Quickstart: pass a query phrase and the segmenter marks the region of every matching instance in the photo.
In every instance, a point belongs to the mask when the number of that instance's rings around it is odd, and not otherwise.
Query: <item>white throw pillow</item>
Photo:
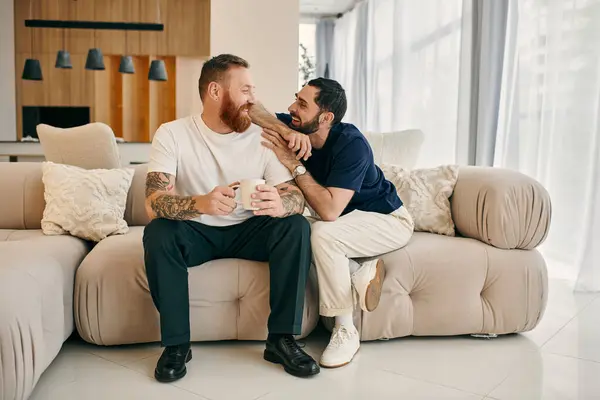
[[[433,168],[409,170],[393,165],[383,165],[382,169],[387,179],[393,183],[397,190],[399,196],[415,222],[415,231],[430,232],[450,236],[455,236],[455,227],[452,217],[449,199],[453,193],[458,177],[459,166],[455,165],[444,165]]]
[[[131,185],[134,173],[134,169],[95,169],[87,170],[75,166],[43,162],[43,182],[45,186],[44,198],[46,203],[41,224],[43,233],[47,235],[60,235],[68,233],[80,238],[97,242],[111,235],[127,233],[129,229],[124,217],[128,191]]]

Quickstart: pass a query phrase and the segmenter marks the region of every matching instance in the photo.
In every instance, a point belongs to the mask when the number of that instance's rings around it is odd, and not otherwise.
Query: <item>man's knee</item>
[[[143,242],[145,248],[155,248],[169,242],[171,242],[176,238],[178,233],[181,228],[183,222],[161,218],[157,218],[152,220],[144,229]]]
[[[311,227],[310,224],[304,216],[297,214],[280,219],[279,224],[287,231],[293,232],[302,235],[310,236]]]
[[[311,237],[311,244],[313,248],[317,247],[323,247],[327,243],[335,241],[335,236],[334,231],[335,227],[333,222],[318,221],[312,224]]]

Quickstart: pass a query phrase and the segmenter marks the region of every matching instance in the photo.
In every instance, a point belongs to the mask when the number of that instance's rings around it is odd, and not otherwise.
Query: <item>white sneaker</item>
[[[334,368],[341,367],[350,363],[359,349],[360,345],[359,333],[354,326],[348,327],[344,325],[334,327],[330,341],[327,347],[321,356],[320,365],[326,368]]]
[[[358,296],[358,301],[362,310],[370,312],[376,309],[380,301],[383,283],[385,275],[385,269],[383,260],[379,259],[375,259],[370,261],[365,262],[361,266],[351,277],[353,286]]]

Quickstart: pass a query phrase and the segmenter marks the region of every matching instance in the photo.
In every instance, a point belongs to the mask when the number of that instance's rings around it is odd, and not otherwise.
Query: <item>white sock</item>
[[[351,313],[350,313],[338,316],[335,317],[335,324],[336,326],[340,326],[342,325],[348,327],[354,327],[353,318],[353,314]]]

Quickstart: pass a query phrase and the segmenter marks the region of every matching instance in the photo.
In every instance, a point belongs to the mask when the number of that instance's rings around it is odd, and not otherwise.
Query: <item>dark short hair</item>
[[[334,118],[332,124],[338,124],[343,118],[347,110],[347,101],[345,91],[341,85],[337,81],[326,78],[317,78],[308,82],[307,85],[317,88],[319,91],[314,100],[321,110],[325,110],[334,114]]]
[[[222,80],[226,72],[232,67],[238,67],[249,68],[249,63],[240,57],[230,54],[222,54],[212,58],[206,62],[203,65],[198,84],[199,93],[202,100],[203,100],[206,93],[211,82],[218,82]]]

